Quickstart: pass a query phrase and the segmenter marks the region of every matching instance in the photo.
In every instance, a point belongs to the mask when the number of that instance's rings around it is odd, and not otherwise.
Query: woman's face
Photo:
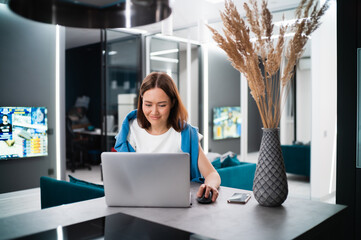
[[[146,118],[150,123],[152,127],[156,127],[160,128],[167,127],[167,123],[171,108],[172,108],[172,104],[170,99],[168,96],[162,89],[158,88],[152,88],[154,89],[147,90],[143,95],[143,105],[142,103],[143,112]]]

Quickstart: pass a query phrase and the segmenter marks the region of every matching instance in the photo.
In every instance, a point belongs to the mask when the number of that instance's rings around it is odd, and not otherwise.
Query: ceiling
[[[133,30],[142,31],[142,33],[147,34],[162,33],[162,24],[172,28],[174,35],[185,37],[181,35],[185,35],[193,40],[197,40],[197,27],[199,23],[215,23],[220,22],[219,12],[224,9],[224,0],[170,0],[170,4],[172,9],[172,14],[170,18],[164,21],[139,27],[133,28]],[[85,45],[98,42],[100,41],[100,30],[93,29],[67,28],[66,29],[66,49]],[[268,0],[268,7],[273,14],[277,14],[281,16],[284,11],[288,11],[295,9],[298,5],[300,0]],[[244,15],[243,4],[245,0],[234,0],[236,6],[241,15]],[[194,33],[190,36],[191,32],[189,29],[193,27]],[[258,1],[260,6],[261,1]],[[183,30],[185,33],[181,34]],[[96,0],[91,1],[96,2]]]

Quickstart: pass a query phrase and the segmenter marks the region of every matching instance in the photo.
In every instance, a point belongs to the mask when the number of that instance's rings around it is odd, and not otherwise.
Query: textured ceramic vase
[[[284,163],[283,157],[280,144],[279,133],[279,128],[269,129],[264,128],[263,133],[259,155],[258,163],[256,169],[253,185],[253,190],[254,196],[260,205],[269,207],[273,207],[280,206],[286,199],[288,195],[288,186],[286,173]]]

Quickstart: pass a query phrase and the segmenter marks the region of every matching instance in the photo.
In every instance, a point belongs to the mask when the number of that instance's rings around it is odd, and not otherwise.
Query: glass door
[[[123,120],[127,113],[137,108],[137,95],[142,77],[141,50],[141,34],[134,34],[112,30],[105,30],[103,33],[103,64],[102,75],[103,81],[102,114],[103,118],[102,131],[103,139],[102,143],[104,151],[111,151],[115,143],[115,137]]]

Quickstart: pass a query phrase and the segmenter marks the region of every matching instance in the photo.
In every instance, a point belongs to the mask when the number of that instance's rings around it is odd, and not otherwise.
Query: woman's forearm
[[[211,172],[205,179],[205,184],[209,185],[217,189],[219,188],[221,181],[219,174],[215,171]]]

